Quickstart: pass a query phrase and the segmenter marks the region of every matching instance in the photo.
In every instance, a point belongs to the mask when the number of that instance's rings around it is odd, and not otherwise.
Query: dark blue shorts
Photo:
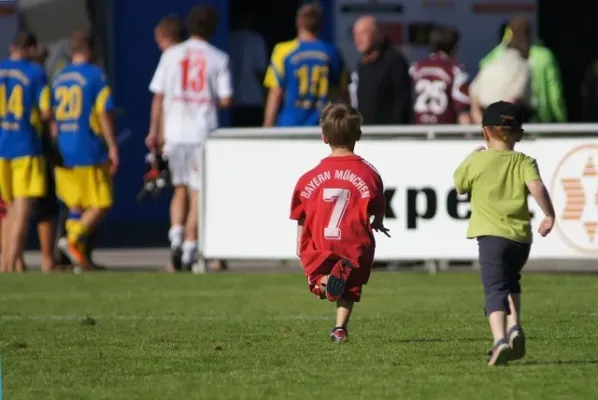
[[[514,241],[506,238],[494,236],[482,236],[477,238],[479,249],[479,261],[481,269],[481,280],[484,288],[486,308],[486,313],[489,314],[496,311],[504,311],[509,313],[508,296],[511,293],[521,293],[521,272],[528,259],[531,247],[531,243],[523,243]]]

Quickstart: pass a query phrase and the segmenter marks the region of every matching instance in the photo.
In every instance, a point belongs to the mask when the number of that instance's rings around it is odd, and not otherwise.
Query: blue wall
[[[156,201],[148,200],[143,203],[136,202],[136,195],[141,186],[143,174],[147,171],[144,161],[146,151],[144,139],[148,131],[151,96],[147,88],[160,57],[159,51],[154,41],[153,30],[158,21],[163,17],[173,13],[184,19],[187,12],[194,6],[204,4],[212,4],[220,13],[220,24],[212,43],[226,50],[228,39],[228,0],[174,0],[143,2],[139,0],[118,0],[113,2],[113,73],[112,82],[116,103],[125,113],[118,118],[118,130],[121,134],[128,130],[130,135],[121,145],[121,166],[115,180],[115,205],[103,230],[103,240],[119,246],[166,243],[166,232],[163,228],[168,225],[168,195]]]

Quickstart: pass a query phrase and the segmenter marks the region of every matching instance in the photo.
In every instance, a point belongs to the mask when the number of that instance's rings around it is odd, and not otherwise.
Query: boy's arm
[[[305,209],[303,204],[301,200],[300,191],[300,183],[298,182],[294,190],[291,203],[290,219],[298,221],[297,222],[296,252],[298,257],[300,254],[300,248],[301,240],[303,232],[303,228],[305,221]]]
[[[384,193],[384,186],[382,180],[380,176],[376,174],[374,185],[374,195],[369,205],[368,214],[374,217],[374,221],[378,222],[382,222],[386,212],[386,201]]]
[[[297,221],[297,227],[296,248],[296,255],[300,258],[300,254],[301,240],[303,232],[303,228],[305,220],[306,219],[302,218]]]
[[[266,104],[264,118],[264,127],[274,127],[279,109],[282,102],[283,94],[282,88],[278,87],[269,88]]]
[[[549,194],[547,189],[544,184],[541,180],[534,180],[526,184],[530,193],[542,210],[546,217],[555,218],[555,211]]]
[[[283,83],[285,75],[284,66],[286,54],[283,52],[282,48],[276,45],[272,53],[271,60],[264,79],[264,85],[268,90],[268,94],[266,102],[264,118],[264,127],[271,127],[275,126],[276,119],[284,94]]]
[[[217,80],[218,95],[219,99],[219,104],[220,108],[224,109],[228,108],[232,105],[233,91],[228,57],[226,57],[223,62],[220,69]]]
[[[470,192],[472,187],[472,180],[470,176],[470,169],[469,167],[470,163],[470,159],[468,156],[459,166],[456,170],[453,175],[455,188],[458,194],[462,194]]]
[[[111,173],[114,174],[118,168],[119,162],[118,146],[116,141],[115,130],[115,126],[112,113],[114,110],[114,104],[110,87],[106,84],[106,80],[104,76],[99,83],[100,87],[95,103],[95,108],[98,113],[102,135],[108,149],[108,155],[111,165],[110,164]]]
[[[162,110],[163,102],[163,94],[156,93],[153,97],[151,106],[150,121],[150,126],[149,133],[146,139],[146,145],[149,147],[158,147],[162,144],[164,139],[163,136],[162,122],[163,120]]]
[[[52,95],[51,91],[46,75],[42,73],[38,80],[38,104],[43,122],[50,122],[52,118]]]
[[[165,78],[166,72],[167,58],[166,53],[163,53],[149,86],[149,90],[153,93],[153,97],[150,114],[150,125],[148,134],[145,141],[146,145],[149,149],[154,149],[158,147],[158,142],[160,139],[163,115],[163,100],[166,87]]]
[[[525,182],[530,193],[540,207],[546,217],[553,218],[555,217],[555,210],[548,191],[543,182],[540,176],[536,161],[529,156],[525,161],[523,167],[523,173]]]
[[[374,195],[370,202],[368,206],[368,215],[374,217],[370,224],[372,229],[377,232],[380,232],[384,234],[388,237],[390,237],[389,230],[384,226],[383,221],[386,211],[386,201],[384,193],[384,188],[383,183],[379,175],[376,172],[375,182],[373,185],[374,191],[373,189]]]

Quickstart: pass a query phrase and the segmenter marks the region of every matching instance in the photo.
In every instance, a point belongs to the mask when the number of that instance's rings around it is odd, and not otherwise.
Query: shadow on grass
[[[598,360],[530,360],[528,361],[523,361],[513,365],[529,366],[542,365],[598,365]]]
[[[397,341],[400,343],[440,343],[461,342],[473,342],[488,341],[487,338],[409,338],[407,339],[401,339]]]

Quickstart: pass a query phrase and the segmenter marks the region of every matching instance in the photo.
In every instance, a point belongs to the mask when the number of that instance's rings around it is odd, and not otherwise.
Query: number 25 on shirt
[[[435,115],[439,115],[445,112],[448,106],[447,85],[444,81],[437,80],[419,79],[415,85],[415,91],[417,95],[414,107],[415,112],[420,113],[430,113]]]
[[[24,111],[23,94],[23,87],[20,85],[15,85],[9,93],[7,88],[4,84],[0,84],[0,118],[5,119],[11,114],[14,118],[14,119],[19,120],[23,118]]]

